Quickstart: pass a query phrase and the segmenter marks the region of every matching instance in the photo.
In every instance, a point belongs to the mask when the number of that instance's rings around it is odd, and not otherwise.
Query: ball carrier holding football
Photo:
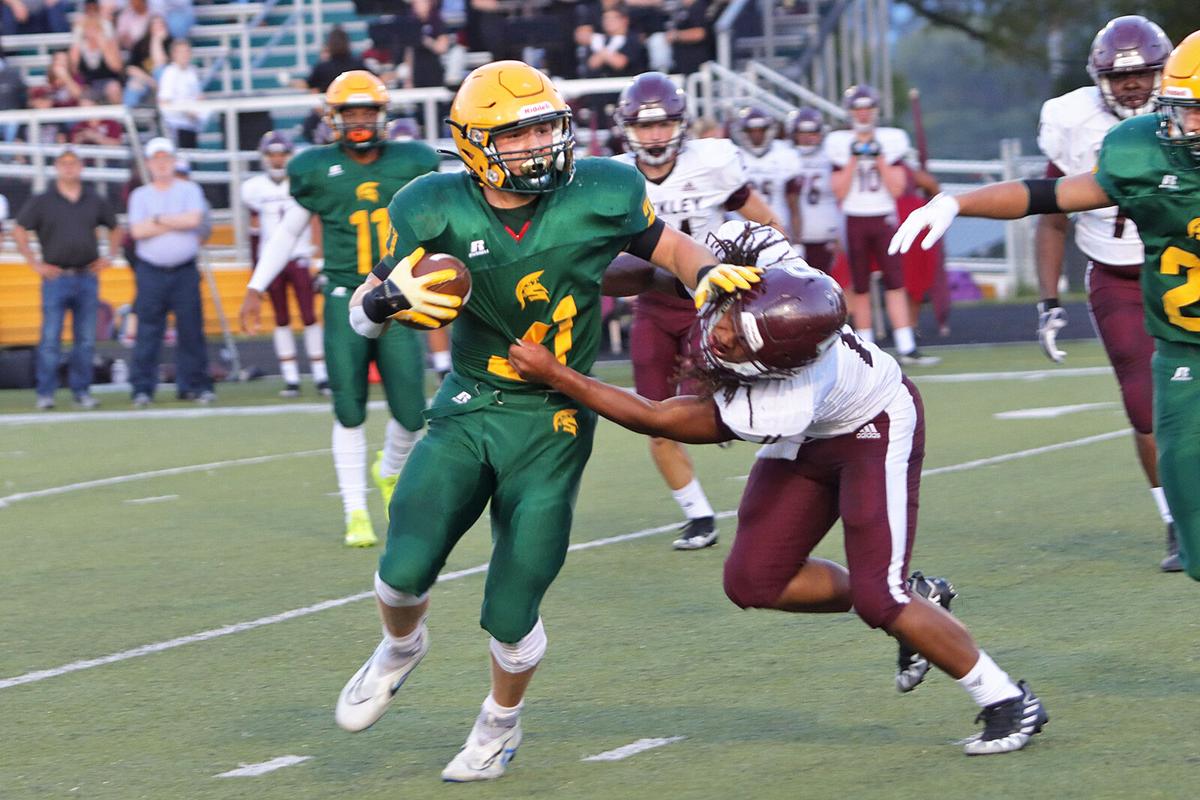
[[[377,542],[366,504],[367,441],[364,427],[368,394],[368,371],[372,359],[378,365],[390,414],[386,427],[384,448],[378,455],[372,470],[386,508],[397,477],[422,428],[424,366],[421,344],[416,333],[399,325],[376,341],[368,341],[354,333],[349,320],[350,295],[387,249],[392,238],[385,207],[395,192],[419,175],[436,171],[440,160],[436,152],[423,142],[388,141],[385,137],[385,111],[390,98],[385,86],[376,76],[361,69],[341,74],[326,91],[327,120],[335,138],[332,143],[307,149],[288,161],[289,188],[298,205],[288,212],[262,248],[241,309],[242,328],[253,333],[258,327],[263,293],[287,263],[291,248],[315,214],[321,220],[327,282],[324,288],[325,347],[335,415],[332,439],[333,459],[345,515],[345,545],[370,546]]]
[[[546,76],[520,61],[501,61],[479,67],[466,78],[453,101],[448,122],[464,172],[423,175],[396,194],[387,209],[394,237],[384,257],[352,298],[350,313],[355,329],[367,337],[378,337],[389,319],[438,326],[458,317],[451,331],[453,366],[427,413],[429,431],[414,449],[392,497],[387,545],[374,579],[384,630],[383,642],[344,687],[336,707],[337,724],[350,731],[364,730],[383,716],[398,689],[427,652],[429,592],[453,547],[489,504],[493,545],[479,623],[490,635],[491,690],[462,749],[441,774],[448,781],[486,780],[502,776],[523,737],[519,716],[527,687],[546,650],[548,639],[539,614],[540,602],[565,560],[578,484],[591,450],[596,414],[541,384],[523,380],[508,361],[509,346],[518,339],[549,350],[558,361],[585,372],[593,365],[601,338],[601,279],[616,255],[624,250],[666,268],[702,301],[717,288],[728,290],[757,281],[757,270],[720,264],[711,252],[658,219],[639,172],[611,159],[575,159],[571,111]],[[465,264],[472,278],[469,300],[433,288],[456,275],[453,268],[416,275],[426,253],[449,254]]]
[[[631,151],[615,158],[636,167],[646,177],[646,190],[658,217],[701,244],[722,223],[725,211],[734,211],[745,218],[782,229],[782,224],[761,194],[753,189],[738,147],[728,139],[687,139],[690,120],[684,91],[664,74],[650,71],[639,76],[621,92],[615,115]],[[651,290],[635,300],[630,345],[636,391],[644,396],[662,400],[677,394],[680,361],[694,354],[693,332],[696,312],[690,299]],[[717,538],[713,511],[695,475],[693,464],[682,444],[660,437],[650,438],[651,457],[687,518],[672,546],[688,551],[713,545]]]

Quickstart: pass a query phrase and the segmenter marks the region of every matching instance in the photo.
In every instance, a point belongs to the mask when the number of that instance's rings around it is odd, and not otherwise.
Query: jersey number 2
[[[369,212],[364,209],[357,210],[349,216],[349,222],[354,226],[356,234],[357,272],[362,275],[370,272],[374,265],[371,231],[372,224],[374,224],[380,257],[387,254],[386,249],[389,243],[390,231],[390,224],[386,208],[378,208]]]
[[[1164,293],[1162,298],[1163,306],[1169,321],[1175,325],[1189,331],[1200,331],[1200,317],[1184,316],[1181,312],[1184,307],[1192,305],[1200,301],[1200,257],[1172,245],[1164,251],[1160,261],[1160,271],[1166,275],[1179,275],[1182,269],[1187,272],[1187,282]]]
[[[557,305],[551,315],[552,325],[535,320],[520,339],[539,344],[543,342],[552,328],[557,327],[553,341],[553,348],[557,360],[565,366],[568,353],[573,345],[572,332],[574,320],[578,313],[576,304],[572,295],[567,295]],[[513,380],[524,381],[507,360],[500,356],[494,355],[489,358],[488,372]]]

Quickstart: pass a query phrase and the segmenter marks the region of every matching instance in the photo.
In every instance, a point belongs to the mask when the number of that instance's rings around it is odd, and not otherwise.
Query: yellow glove
[[[759,267],[723,264],[702,268],[694,294],[695,307],[699,309],[720,293],[730,293],[751,288],[751,284],[759,282],[763,269]]]
[[[412,321],[427,327],[440,327],[434,320],[451,321],[457,317],[463,298],[428,290],[429,286],[454,279],[456,274],[453,269],[439,270],[417,277],[412,274],[413,267],[425,256],[425,248],[419,247],[398,262],[387,278],[402,294],[409,305],[408,309],[397,312],[392,318]]]
[[[431,317],[426,314],[408,309],[393,314],[390,318],[400,321],[421,326],[430,329],[437,329],[442,327],[447,323]],[[447,319],[452,321],[457,315],[457,310],[453,310],[453,315]]]

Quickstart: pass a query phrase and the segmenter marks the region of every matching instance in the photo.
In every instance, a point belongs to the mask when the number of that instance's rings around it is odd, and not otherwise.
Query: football
[[[427,287],[432,291],[461,297],[465,306],[471,294],[471,277],[469,271],[461,260],[450,254],[437,253],[425,255],[413,268],[413,275],[418,277],[441,270],[454,269],[455,275],[454,279],[438,282]],[[430,330],[427,327],[398,320],[406,326],[419,330]]]

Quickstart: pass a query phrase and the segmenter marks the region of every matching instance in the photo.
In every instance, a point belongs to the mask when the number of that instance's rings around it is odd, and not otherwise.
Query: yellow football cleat
[[[370,518],[366,510],[357,510],[351,512],[346,519],[346,531],[344,540],[345,546],[358,547],[371,547],[378,543]]]
[[[385,520],[389,520],[389,508],[391,499],[398,481],[398,475],[384,476],[382,472],[383,450],[377,452],[377,456],[372,465],[371,472],[373,478],[380,491],[385,511]]]

